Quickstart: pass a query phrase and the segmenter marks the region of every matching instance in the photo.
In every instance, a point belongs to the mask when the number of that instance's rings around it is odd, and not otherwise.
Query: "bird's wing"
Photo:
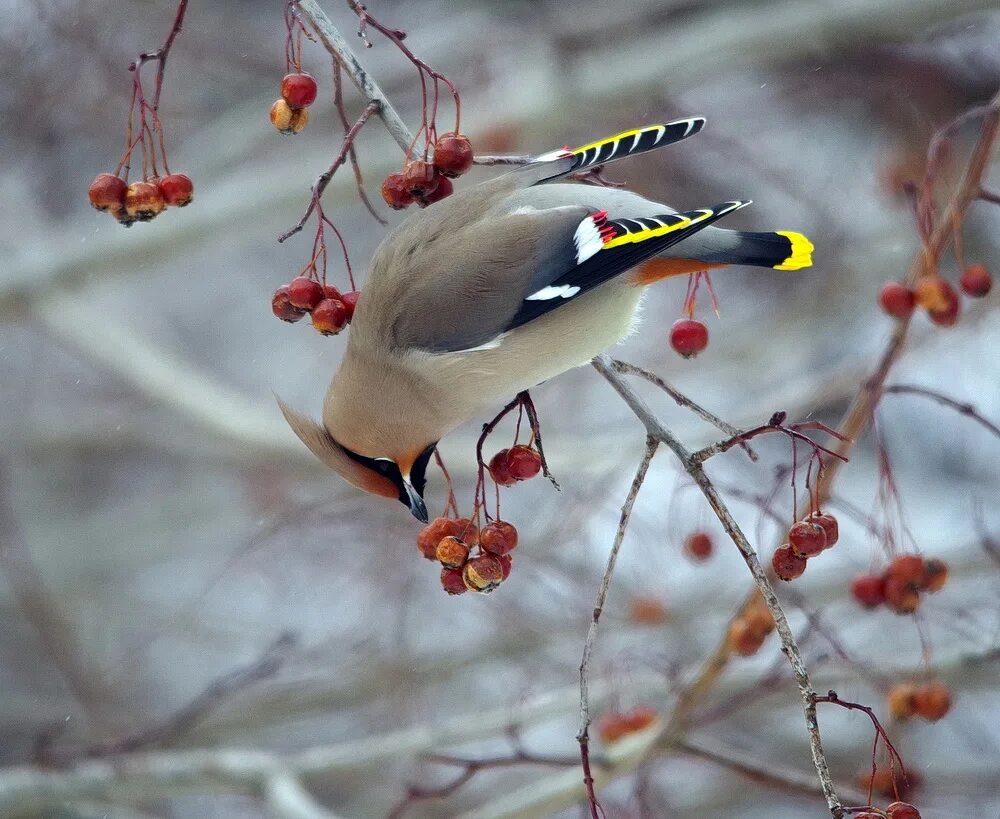
[[[572,206],[487,217],[463,229],[460,236],[444,235],[425,245],[412,257],[407,287],[399,289],[400,301],[392,329],[394,345],[436,353],[470,351],[495,344],[499,337],[563,305],[699,231],[750,202],[743,200],[681,213],[666,213],[653,217],[609,219],[607,212]],[[433,267],[433,288],[419,286],[424,268]]]

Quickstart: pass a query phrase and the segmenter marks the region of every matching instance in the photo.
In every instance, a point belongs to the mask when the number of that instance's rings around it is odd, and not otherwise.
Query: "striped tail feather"
[[[691,253],[693,258],[714,263],[747,265],[790,271],[811,267],[813,244],[805,235],[792,231],[758,232],[730,231],[717,231],[714,235],[702,234],[708,252]],[[677,249],[679,254],[685,252],[686,247]]]
[[[533,163],[529,166],[537,175],[535,183],[549,180],[585,169],[674,144],[700,132],[706,123],[704,117],[692,117],[661,124],[656,124],[630,130],[572,149],[567,146],[536,157]]]

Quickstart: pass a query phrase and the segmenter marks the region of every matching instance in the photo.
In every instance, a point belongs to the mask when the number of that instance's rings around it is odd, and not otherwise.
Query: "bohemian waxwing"
[[[628,131],[577,148],[552,151],[523,167],[462,191],[412,214],[386,236],[376,251],[352,321],[346,352],[325,397],[321,425],[279,402],[286,419],[308,449],[353,485],[372,493],[401,500],[421,522],[428,519],[423,496],[426,467],[438,441],[453,428],[553,376],[586,363],[630,333],[645,286],[665,277],[736,263],[792,271],[810,266],[813,246],[804,235],[788,231],[753,233],[714,228],[711,223],[751,203],[742,199],[682,213],[627,190],[579,184],[540,184],[604,163],[675,143],[701,131],[705,119],[693,118]]]

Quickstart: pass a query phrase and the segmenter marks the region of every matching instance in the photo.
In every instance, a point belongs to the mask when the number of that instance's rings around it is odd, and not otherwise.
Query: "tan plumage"
[[[808,264],[808,242],[797,234],[747,234],[707,227],[707,223],[747,203],[736,203],[677,216],[671,208],[626,191],[595,186],[535,183],[586,164],[623,150],[629,143],[647,151],[650,131],[677,140],[701,129],[700,120],[687,120],[630,132],[527,167],[460,192],[412,215],[387,235],[375,253],[353,318],[345,355],[324,400],[321,426],[281,404],[284,415],[303,442],[325,463],[353,484],[376,494],[399,497],[419,517],[427,517],[422,501],[423,472],[433,447],[446,433],[470,418],[486,416],[517,393],[593,358],[630,332],[644,287],[657,277],[725,263],[778,264]],[[683,261],[661,266],[662,273],[626,274],[635,264],[656,254]],[[605,231],[602,245],[595,226]]]

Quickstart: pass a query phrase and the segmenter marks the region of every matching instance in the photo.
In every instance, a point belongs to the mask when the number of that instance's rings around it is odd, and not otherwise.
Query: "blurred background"
[[[3,155],[0,242],[0,765],[75,759],[110,748],[257,748],[283,754],[330,746],[335,761],[307,784],[339,816],[386,816],[412,785],[442,786],[462,771],[426,760],[433,751],[473,757],[509,754],[512,725],[530,752],[575,759],[578,666],[598,584],[644,437],[640,425],[597,373],[584,367],[533,390],[559,492],[539,478],[505,493],[504,513],[522,533],[514,574],[495,595],[448,598],[414,545],[417,525],[401,505],[363,496],[320,467],[283,424],[272,394],[316,414],[345,342],[272,317],[269,295],[308,262],[311,230],[280,246],[275,238],[301,217],[313,180],[335,157],[343,134],[332,107],[329,55],[309,44],[303,65],[322,85],[309,127],[294,139],[278,136],[266,118],[284,72],[282,3],[247,0],[192,3],[168,66],[161,108],[172,168],[194,178],[195,204],[125,230],[87,205],[86,187],[96,173],[113,169],[123,143],[131,58],[163,41],[176,5],[168,0],[9,0],[0,7],[0,149]],[[614,353],[651,369],[736,426],[756,426],[777,410],[834,424],[885,345],[892,325],[876,304],[882,281],[902,278],[920,244],[903,183],[919,177],[932,131],[1000,88],[1000,11],[989,0],[701,0],[372,3],[371,13],[408,33],[407,45],[461,87],[464,125],[478,152],[537,152],[661,120],[700,113],[709,123],[696,140],[612,167],[609,177],[683,209],[744,196],[756,203],[730,220],[732,228],[804,230],[816,243],[815,267],[795,274],[737,268],[714,276],[721,316],[699,299],[712,343],[697,359],[682,360],[667,345],[668,326],[681,315],[685,281],[667,281],[649,293],[641,329]],[[891,724],[893,742],[923,783],[912,795],[925,817],[1000,816],[1000,517],[999,440],[973,419],[916,396],[887,396],[876,418],[900,501],[887,503],[873,436],[860,440],[836,487],[841,543],[781,591],[819,689],[868,703],[885,716],[885,690],[898,680],[940,678],[954,688],[955,707],[943,721]],[[668,715],[679,685],[715,647],[751,580],[700,495],[666,451],[655,459],[623,548],[593,660],[595,714],[643,705]],[[724,756],[813,776],[795,687],[773,636],[755,658],[735,661],[694,719],[689,748],[660,752],[601,792],[608,817],[800,817],[829,815],[818,798],[741,776]],[[940,330],[918,314],[905,355],[889,381],[927,386],[1000,420],[1000,322],[996,294],[964,305],[958,326]],[[579,816],[579,768],[529,765],[482,771],[448,797],[413,802],[407,816]],[[787,440],[761,440],[755,465],[737,450],[711,461],[709,472],[766,559],[792,514]],[[153,817],[273,816],[266,801],[207,783],[168,797],[158,790],[65,797],[58,807],[20,809],[2,801],[10,780],[0,768],[2,815]],[[886,563],[888,541],[949,561],[952,579],[911,618],[861,610],[848,594],[851,577]],[[871,762],[872,727],[864,716],[830,708],[819,713],[835,781],[849,788]],[[362,208],[347,168],[330,184],[323,202],[361,272],[385,230]],[[418,120],[417,73],[388,42],[358,55],[413,128]],[[1000,208],[975,203],[962,227],[965,256],[998,271]],[[357,142],[368,189],[383,214],[377,187],[401,157],[376,120]],[[464,512],[472,508],[475,422],[441,445]],[[692,447],[712,442],[717,432],[637,383],[673,430]],[[941,187],[952,185],[979,130],[974,124],[956,134]],[[681,554],[684,536],[699,528],[716,541],[712,559],[697,565]],[[342,2],[321,3],[353,45],[356,20]],[[430,470],[429,507],[443,508],[443,480]],[[356,117],[365,102],[348,86],[347,111]],[[495,172],[476,168],[460,187]],[[656,613],[636,618],[636,600]],[[330,277],[343,284],[334,253]]]

